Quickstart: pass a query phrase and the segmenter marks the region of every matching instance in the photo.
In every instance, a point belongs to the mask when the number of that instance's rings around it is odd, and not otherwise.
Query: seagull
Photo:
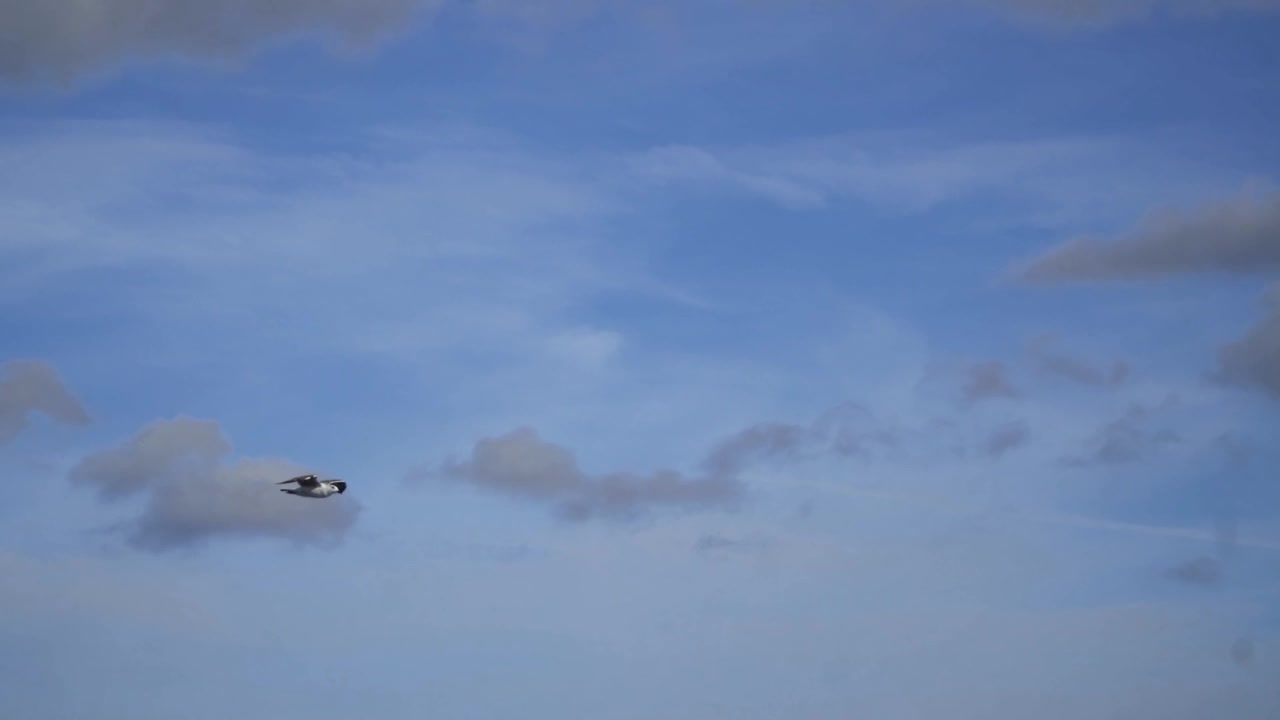
[[[281,491],[290,494],[305,497],[322,499],[334,494],[341,494],[345,492],[347,482],[340,480],[334,480],[320,481],[315,474],[309,474],[296,477],[277,483],[280,484],[297,483],[298,487],[289,489],[282,488]]]

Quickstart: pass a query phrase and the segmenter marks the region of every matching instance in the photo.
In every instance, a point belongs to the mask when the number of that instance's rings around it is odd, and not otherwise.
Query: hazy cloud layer
[[[1271,288],[1266,299],[1267,310],[1262,320],[1243,337],[1222,347],[1219,351],[1219,375],[1229,382],[1261,388],[1280,401],[1280,284]]]
[[[1191,272],[1248,273],[1280,269],[1280,190],[1263,193],[1244,192],[1234,197],[1203,205],[1189,212],[1160,212],[1149,218],[1133,231],[1108,239],[1089,237],[1075,239],[1055,248],[1033,261],[1019,272],[1023,280],[1034,283],[1049,283],[1073,281],[1119,281],[1158,277]]]
[[[0,0],[0,77],[22,81],[53,79],[67,82],[88,73],[135,59],[177,56],[205,58],[231,57],[249,52],[278,36],[317,31],[335,34],[349,44],[363,44],[409,21],[416,9],[437,7],[443,0],[236,0],[101,0],[92,3],[79,0]]]
[[[89,454],[69,472],[71,483],[95,489],[104,502],[140,495],[146,498],[145,508],[130,530],[130,540],[138,546],[155,550],[196,545],[217,537],[274,537],[312,544],[331,544],[339,541],[353,525],[361,508],[350,493],[321,501],[302,500],[279,492],[276,482],[306,472],[308,468],[278,459],[248,459],[226,462],[232,446],[214,421],[182,417],[154,422],[117,447]]]
[[[1047,336],[1039,336],[1031,340],[1028,345],[1028,350],[1032,363],[1043,372],[1086,385],[1099,386],[1119,385],[1129,378],[1130,371],[1128,364],[1122,361],[1115,361],[1109,367],[1091,363],[1072,356],[1055,347],[1053,339]]]
[[[46,362],[35,360],[10,360],[0,365],[0,445],[8,442],[27,426],[29,413],[40,412],[59,422],[74,425],[86,425],[90,419],[82,404],[68,388],[55,368]]]

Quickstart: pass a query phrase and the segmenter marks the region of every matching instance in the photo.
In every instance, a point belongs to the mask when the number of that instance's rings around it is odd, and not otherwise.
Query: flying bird
[[[276,483],[281,484],[296,483],[298,487],[294,488],[282,488],[281,491],[290,494],[305,497],[322,499],[334,494],[341,494],[345,492],[347,483],[342,480],[331,480],[321,481],[315,474],[307,474]]]

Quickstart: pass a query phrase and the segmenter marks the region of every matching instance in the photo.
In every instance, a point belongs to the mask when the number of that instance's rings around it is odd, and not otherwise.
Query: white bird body
[[[341,480],[320,481],[316,475],[309,474],[283,481],[277,484],[297,483],[297,488],[281,488],[282,492],[302,497],[322,499],[332,495],[345,493],[346,482]]]

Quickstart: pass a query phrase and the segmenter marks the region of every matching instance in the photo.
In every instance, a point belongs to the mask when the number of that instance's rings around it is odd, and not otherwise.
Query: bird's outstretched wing
[[[296,483],[301,487],[314,487],[318,485],[318,479],[316,475],[312,474],[299,476],[277,483],[278,484]]]

